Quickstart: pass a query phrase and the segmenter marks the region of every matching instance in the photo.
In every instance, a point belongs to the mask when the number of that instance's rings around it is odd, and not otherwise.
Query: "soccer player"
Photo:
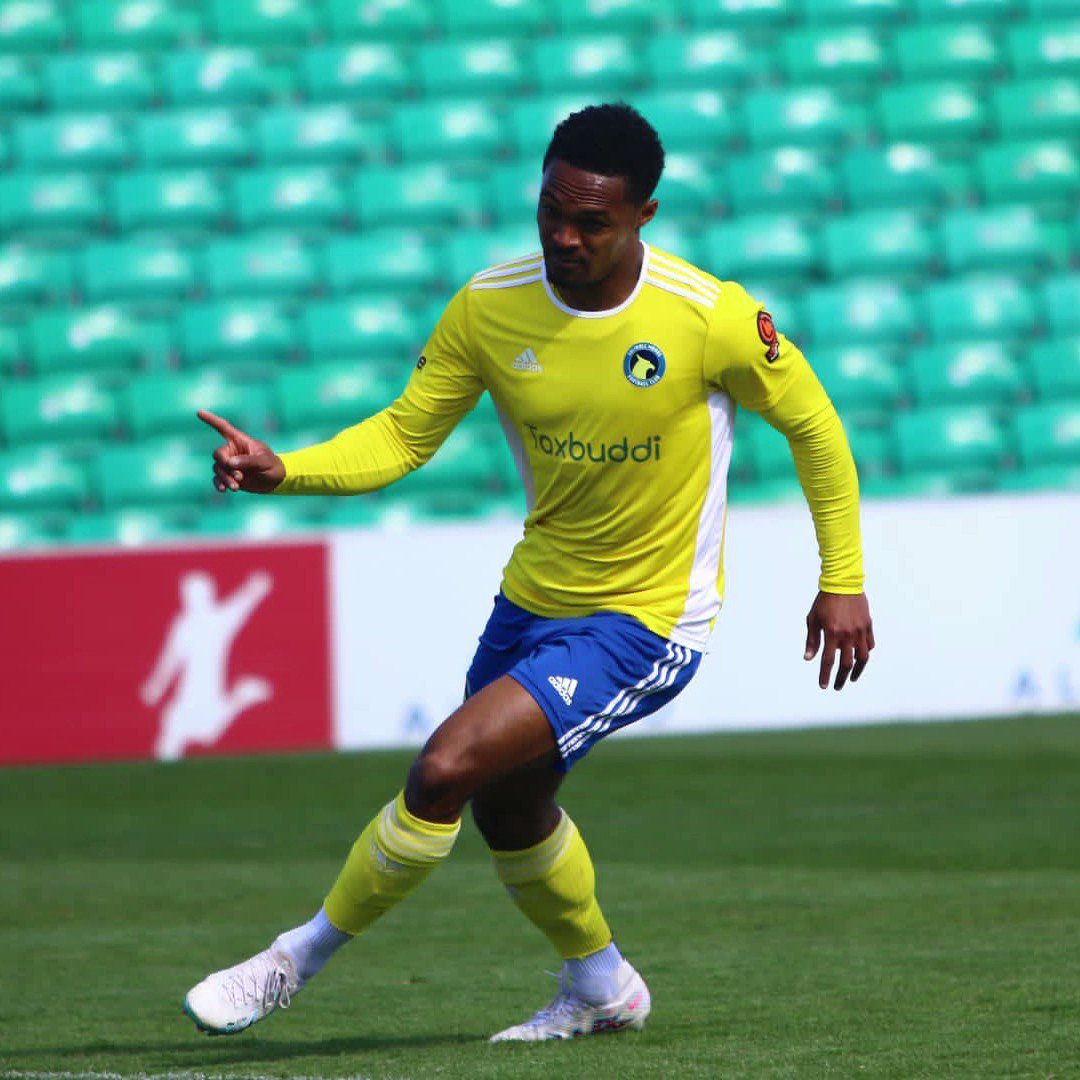
[[[425,463],[486,389],[493,397],[527,491],[528,517],[468,673],[466,701],[440,725],[417,756],[400,791],[362,831],[317,914],[245,962],[210,975],[188,992],[184,1009],[204,1032],[237,1032],[289,1003],[335,951],[412,892],[451,852],[467,803],[511,899],[548,938],[563,960],[559,992],[530,1019],[493,1036],[493,1041],[552,1039],[642,1027],[651,1007],[647,984],[618,948],[596,898],[593,864],[578,829],[555,799],[566,773],[598,740],[669,702],[693,677],[721,602],[725,492],[737,404],[760,413],[787,437],[816,528],[821,560],[820,588],[807,616],[806,660],[821,652],[819,687],[858,680],[875,642],[863,582],[856,471],[839,419],[804,357],[742,288],[642,243],[639,233],[655,215],[664,152],[654,129],[630,106],[619,104],[588,107],[559,123],[545,155],[537,218],[542,251],[481,271],[454,296],[436,326],[402,395],[389,407],[322,444],[278,456],[268,446],[207,411],[199,415],[226,439],[214,453],[214,482],[219,491],[353,494],[382,488]]]

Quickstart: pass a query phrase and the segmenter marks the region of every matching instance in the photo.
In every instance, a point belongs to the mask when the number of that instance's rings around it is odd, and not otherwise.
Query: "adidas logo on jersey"
[[[543,370],[532,348],[526,348],[526,349],[512,361],[511,367],[516,370],[539,373]]]
[[[567,705],[571,705],[578,683],[578,679],[556,676],[549,676],[548,681]]]

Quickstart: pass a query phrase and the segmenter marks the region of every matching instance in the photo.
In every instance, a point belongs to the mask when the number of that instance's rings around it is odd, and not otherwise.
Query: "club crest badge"
[[[636,387],[645,388],[653,386],[663,377],[666,366],[664,354],[658,346],[647,342],[639,342],[628,349],[624,358],[624,373],[628,381]]]

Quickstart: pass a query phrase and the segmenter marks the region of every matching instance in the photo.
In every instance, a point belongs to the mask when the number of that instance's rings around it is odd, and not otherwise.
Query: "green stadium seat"
[[[234,174],[230,181],[233,214],[242,227],[248,229],[262,227],[327,226],[338,224],[345,214],[346,206],[343,191],[334,171],[328,167],[315,165],[297,165],[263,168]]]
[[[49,442],[59,444],[88,438],[93,446],[98,438],[109,436],[118,426],[119,412],[114,395],[93,375],[80,374],[76,375],[56,375],[38,380],[14,380],[6,383],[0,399],[0,419],[7,444],[20,446],[32,443]]]
[[[930,284],[923,291],[922,300],[926,317],[926,325],[933,341],[946,342],[961,340],[1015,339],[1031,334],[1036,324],[1037,314],[1032,293],[1015,277],[998,274],[980,274]]]
[[[859,147],[848,150],[840,159],[838,171],[846,199],[854,209],[894,206],[907,209],[928,208],[958,201],[974,187],[967,166],[945,159],[937,149],[929,146],[902,142],[880,147]]]
[[[897,458],[904,472],[945,468],[958,469],[998,466],[1007,453],[1008,447],[1004,433],[995,419],[993,410],[982,405],[929,407],[899,414],[895,419],[894,432]]]
[[[374,361],[380,358],[397,359],[422,345],[429,327],[418,331],[409,317],[406,307],[399,299],[384,295],[306,303],[301,314],[301,326],[308,353],[316,360],[334,356],[359,357],[366,361]]]
[[[220,361],[257,359],[262,365],[270,360],[287,358],[296,348],[296,334],[294,326],[279,304],[271,300],[260,299],[254,300],[228,299],[188,304],[179,315],[179,342],[185,366],[199,366]]]
[[[643,82],[643,74],[636,52],[628,38],[620,35],[590,35],[586,34],[539,40],[530,48],[533,73],[542,94],[582,92],[604,95],[623,93]]]
[[[382,516],[378,506],[378,500],[361,495],[352,497],[334,497],[323,520],[324,527],[332,530],[343,529],[369,528],[379,524]]]
[[[958,342],[918,347],[909,353],[907,363],[916,400],[921,405],[1001,404],[1016,400],[1027,387],[1024,375],[1009,349],[997,340],[970,343]]]
[[[1038,77],[1080,73],[1080,18],[1061,20],[1023,22],[1009,29],[1006,34],[1006,47],[1015,75]]]
[[[496,221],[506,225],[514,225],[535,220],[542,177],[540,161],[534,160],[496,166],[490,171],[486,180],[486,203],[493,212]]]
[[[1035,392],[1041,400],[1047,401],[1069,397],[1080,400],[1080,332],[1072,336],[1046,339],[1031,344],[1027,351],[1026,364]]]
[[[483,215],[483,189],[480,182],[456,176],[447,165],[436,161],[392,167],[371,167],[357,171],[351,190],[352,201],[360,227],[369,228],[391,225],[424,225],[476,224]],[[539,167],[535,166],[532,173],[539,179]]]
[[[750,480],[733,483],[729,486],[728,497],[729,503],[738,506],[780,506],[786,504],[802,504],[803,496],[794,472],[789,476],[782,476],[775,479],[763,481]]]
[[[0,248],[0,312],[26,305],[38,305],[52,298],[64,298],[70,291],[73,278],[72,258],[62,251],[36,249],[20,245],[7,245]]]
[[[892,280],[855,279],[844,283],[813,288],[807,294],[803,308],[803,321],[815,345],[832,345],[839,346],[855,343],[866,345],[902,343],[911,339],[921,328],[918,308],[907,291]]]
[[[845,100],[836,89],[825,86],[799,86],[795,87],[759,89],[748,91],[742,101],[743,129],[751,145],[766,148],[781,145],[807,145],[822,147],[858,139],[866,133],[869,119],[863,106]]]
[[[176,374],[145,375],[132,380],[123,390],[121,398],[125,425],[135,439],[145,439],[160,435],[179,434],[193,437],[200,429],[196,411],[204,408],[226,417],[244,430],[266,431],[271,417],[269,395],[265,386],[241,380],[214,370]]]
[[[124,230],[161,228],[182,231],[191,229],[202,230],[220,225],[227,216],[228,210],[224,193],[215,175],[207,170],[148,170],[131,171],[112,180],[111,200],[117,224]]]
[[[13,125],[12,135],[16,156],[20,161],[36,170],[52,168],[76,170],[86,168],[117,167],[130,158],[131,150],[125,129],[118,117],[110,113],[77,113],[24,117]]]
[[[40,517],[27,514],[0,514],[0,551],[22,551],[56,546],[58,540],[57,536],[45,526]]]
[[[552,137],[555,127],[570,114],[592,103],[587,92],[543,96],[511,103],[507,111],[507,126],[514,152],[521,162],[535,167],[539,171],[543,154]]]
[[[261,111],[255,122],[255,133],[259,156],[267,163],[292,162],[314,162],[349,163],[361,160],[371,160],[385,155],[386,143],[381,124],[360,121],[350,107],[339,103],[305,106],[275,106]]]
[[[279,372],[274,383],[274,400],[281,425],[287,429],[308,426],[329,427],[337,430],[356,424],[384,408],[392,402],[400,388],[397,383],[376,369],[357,363],[317,364]]]
[[[211,0],[210,9],[211,28],[218,39],[231,43],[249,43],[261,46],[297,45],[305,42],[321,29],[321,7],[306,0]]]
[[[240,104],[258,104],[289,89],[288,81],[281,69],[264,62],[257,51],[249,47],[221,46],[202,49],[189,49],[167,54],[163,60],[165,86],[169,99],[177,105]]]
[[[989,25],[976,23],[963,23],[955,25],[923,24],[903,28],[897,31],[894,41],[901,77],[906,80],[949,78],[968,79],[986,79],[994,76],[1001,69],[1002,59],[996,38]]]
[[[415,58],[420,85],[425,95],[434,98],[456,95],[511,94],[521,90],[528,80],[519,45],[505,37],[486,40],[457,41],[453,40],[425,43],[418,47]]]
[[[1043,465],[1080,466],[1080,397],[1073,399],[1033,405],[1016,411],[1013,417],[1021,461],[1029,467]]]
[[[435,28],[435,19],[429,0],[327,0],[330,31],[336,38],[363,40],[392,40],[412,43],[429,35]]]
[[[136,52],[108,52],[104,53],[79,53],[52,57],[43,65],[43,82],[47,99],[51,107],[59,109],[101,108],[106,109],[135,109],[146,106],[157,96],[158,88],[154,70],[147,58]]]
[[[890,429],[877,426],[868,427],[856,426],[855,417],[845,414],[846,432],[860,481],[883,476],[895,471],[895,451]],[[879,424],[879,418],[875,417],[875,425]]]
[[[308,499],[266,499],[242,494],[228,499],[223,507],[203,511],[197,520],[196,531],[202,536],[231,536],[254,540],[259,540],[291,535],[320,527],[320,515],[308,504]]]
[[[712,225],[706,230],[702,241],[707,270],[722,279],[739,280],[746,275],[759,275],[777,278],[805,277],[817,269],[821,253],[811,231],[794,217],[771,214],[745,215],[733,220]]]
[[[776,63],[771,51],[750,43],[745,35],[729,28],[705,31],[665,32],[648,36],[645,48],[650,83],[656,87],[690,89],[739,87],[758,81],[770,73]]]
[[[897,349],[891,346],[852,344],[816,347],[809,351],[809,360],[830,398],[846,419],[862,414],[885,413],[894,408],[905,396]]]
[[[1011,81],[992,88],[991,95],[998,131],[1003,137],[1070,136],[1080,128],[1080,79],[1060,76]]]
[[[985,136],[989,126],[988,112],[983,95],[975,85],[950,81],[907,83],[882,89],[877,97],[879,121],[886,141],[922,141],[968,147],[972,141]]]
[[[1002,142],[985,146],[979,150],[977,160],[979,184],[987,202],[1018,201],[1037,203],[1061,202],[1065,206],[1075,205],[1076,194],[1080,189],[1080,156],[1073,142],[1063,138],[1034,141]]]
[[[901,21],[911,15],[911,0],[801,0],[799,11],[802,20],[808,24],[839,23],[876,25]]]
[[[798,9],[797,0],[686,0],[684,7],[693,25],[706,27],[719,26],[727,27],[731,26],[770,29],[795,21]]]
[[[673,221],[663,213],[649,224],[642,237],[650,246],[677,256],[695,264],[699,261],[698,242],[700,224],[696,223],[684,225]],[[534,238],[534,246],[538,246],[539,240]]]
[[[854,23],[849,25],[805,28],[786,32],[780,42],[784,76],[792,84],[819,82],[831,85],[876,84],[890,72],[891,60],[880,31],[870,26]]]
[[[1048,325],[1054,335],[1063,336],[1080,333],[1080,272],[1054,274],[1043,279],[1041,286],[1042,305]]]
[[[866,210],[856,214],[826,220],[822,226],[821,237],[826,269],[830,275],[837,277],[860,275],[919,275],[930,269],[939,258],[934,236],[915,213],[901,209]]]
[[[666,217],[672,213],[689,212],[698,216],[720,204],[722,191],[717,182],[717,170],[706,156],[686,152],[665,153],[665,168],[655,194],[662,208],[661,213]]]
[[[6,168],[10,165],[12,154],[10,142],[6,132],[0,131],[0,168]]]
[[[1027,204],[976,209],[964,208],[950,210],[942,218],[941,227],[945,260],[949,269],[954,272],[1001,269],[1018,270],[1035,270],[1045,268],[1051,260],[1046,233],[1033,209]]]
[[[300,84],[307,97],[313,101],[353,102],[361,104],[403,94],[414,81],[403,50],[392,44],[370,41],[321,45],[304,49],[299,56]]]
[[[916,12],[920,21],[935,22],[951,19],[960,19],[974,21],[1005,21],[1022,11],[1022,0],[916,0]]]
[[[736,422],[736,441],[743,441],[747,455],[753,466],[753,475],[756,481],[768,481],[795,476],[794,464],[787,440],[758,416],[748,413],[739,416]]]
[[[169,238],[146,238],[133,241],[113,241],[91,244],[81,249],[78,254],[79,276],[85,298],[92,301],[181,298],[190,294],[196,285],[196,263],[193,254]]]
[[[530,38],[551,26],[551,14],[548,5],[538,0],[471,0],[467,5],[454,0],[436,0],[434,5],[438,25],[447,38],[477,38],[483,35],[499,36],[510,40]]]
[[[520,224],[503,226],[488,230],[473,230],[457,232],[448,238],[442,258],[443,276],[455,288],[461,287],[476,272],[499,263],[516,259],[534,252],[539,252],[539,242],[536,225],[525,221]]]
[[[155,49],[195,40],[202,36],[204,29],[199,5],[191,5],[179,0],[80,0],[73,6],[79,38],[85,46],[96,47],[104,46],[140,49]]]
[[[1072,465],[1063,465],[1055,464],[1001,472],[996,475],[996,487],[998,491],[1016,493],[1025,492],[1080,491],[1080,464]]]
[[[28,322],[31,365],[40,374],[63,371],[114,372],[163,366],[168,358],[172,344],[171,332],[167,324],[158,320],[137,318],[120,305],[108,304],[72,309],[46,310],[32,317]]]
[[[134,129],[134,141],[140,160],[149,165],[169,165],[210,166],[243,163],[251,158],[253,146],[251,135],[244,120],[236,109],[213,107],[150,113],[139,118]]]
[[[838,187],[837,179],[824,152],[810,147],[787,146],[725,156],[720,171],[727,200],[736,213],[743,214],[759,211],[796,212],[814,212],[825,209],[836,198]]]
[[[10,374],[23,367],[25,349],[21,327],[0,324],[0,374]]]
[[[0,451],[0,511],[18,511],[75,507],[85,502],[89,493],[86,471],[83,467],[73,462],[68,454],[56,447],[42,446],[38,447],[24,447]]]
[[[67,37],[69,30],[65,17],[64,6],[53,0],[9,0],[0,6],[0,53],[36,52],[43,53],[55,50]]]
[[[406,103],[395,110],[388,123],[388,132],[392,147],[404,161],[433,160],[439,161],[469,159],[487,161],[498,154],[505,144],[505,137],[500,119],[488,102],[482,99],[439,101]]]
[[[174,509],[158,509],[142,508],[107,511],[85,512],[73,516],[66,527],[64,538],[68,544],[103,546],[125,548],[139,548],[190,536],[192,526]]]
[[[7,113],[34,108],[40,104],[43,96],[42,84],[35,66],[28,59],[14,55],[0,54],[0,110]]]
[[[332,290],[340,293],[369,290],[418,291],[432,286],[439,279],[439,263],[434,246],[419,232],[399,228],[368,231],[356,234],[336,236],[325,244],[320,254],[325,279]]]
[[[212,479],[211,444],[209,440],[197,446],[189,439],[172,438],[127,445],[107,445],[102,448],[91,466],[91,485],[97,501],[105,510],[126,506],[174,505],[189,500],[193,509],[210,500],[214,493]]]
[[[1062,16],[1074,13],[1076,9],[1074,0],[1027,0],[1027,8],[1031,15],[1036,17],[1051,16]]]
[[[737,135],[737,118],[725,95],[710,89],[648,91],[634,96],[634,105],[657,130],[666,151],[704,153],[726,147]]]
[[[298,296],[312,293],[321,283],[316,259],[294,234],[271,232],[249,234],[212,241],[201,252],[202,280],[209,294],[216,297],[239,296],[255,297]]]
[[[559,27],[563,32],[572,33],[583,31],[640,34],[674,21],[676,13],[675,0],[554,0],[553,6]]]
[[[421,468],[409,474],[390,489],[394,495],[448,494],[452,492],[474,493],[495,490],[499,487],[493,446],[480,434],[464,422],[453,430],[432,458]]]

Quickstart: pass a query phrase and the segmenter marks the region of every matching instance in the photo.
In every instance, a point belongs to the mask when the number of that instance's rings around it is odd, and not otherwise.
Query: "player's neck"
[[[617,307],[626,301],[636,289],[640,278],[644,256],[644,248],[639,239],[634,257],[626,260],[600,282],[579,287],[553,286],[560,300],[567,306],[579,311],[606,311]]]

